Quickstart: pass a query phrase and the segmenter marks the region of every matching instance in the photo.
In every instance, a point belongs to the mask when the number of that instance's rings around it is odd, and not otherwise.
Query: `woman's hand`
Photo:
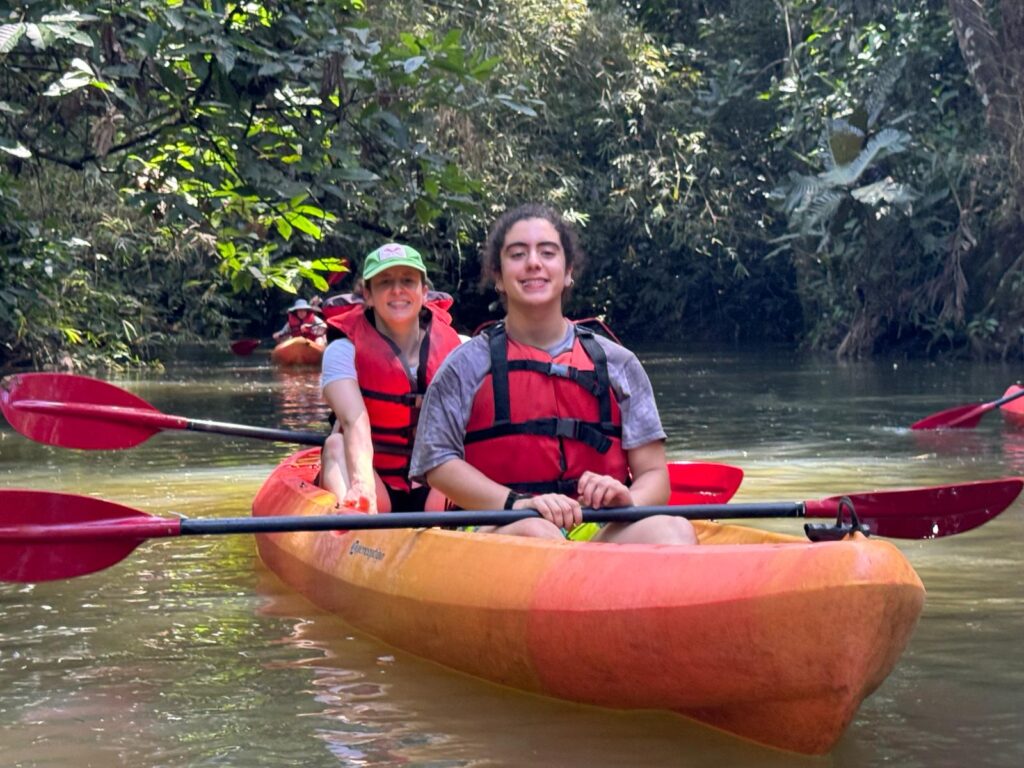
[[[582,510],[580,502],[562,494],[549,493],[518,500],[513,504],[512,509],[534,509],[545,519],[562,529],[569,530],[582,523]]]
[[[633,506],[633,499],[628,487],[621,482],[608,475],[601,475],[588,471],[583,473],[579,481],[578,488],[579,500],[582,506],[594,509]]]

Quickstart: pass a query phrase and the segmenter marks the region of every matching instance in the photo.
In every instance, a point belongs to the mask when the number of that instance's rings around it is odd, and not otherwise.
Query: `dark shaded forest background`
[[[579,224],[589,259],[573,299],[575,314],[600,314],[627,340],[781,343],[851,358],[871,355],[1024,358],[1024,207],[1024,4],[1017,0],[514,0],[251,2],[168,0],[49,2],[17,2],[0,19],[0,368],[126,366],[158,359],[180,344],[268,333],[292,298],[349,289],[352,275],[340,273],[386,239],[408,241],[429,257],[436,286],[457,295],[456,319],[466,329],[491,316],[493,296],[479,290],[478,252],[488,225],[503,208],[528,200],[549,201]]]

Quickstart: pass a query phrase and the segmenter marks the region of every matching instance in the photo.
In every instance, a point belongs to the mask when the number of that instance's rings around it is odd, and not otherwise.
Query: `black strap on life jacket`
[[[579,478],[573,478],[569,479],[557,479],[548,481],[524,483],[509,483],[508,487],[518,493],[523,493],[534,495],[553,493],[574,497],[578,494],[578,488]]]
[[[621,427],[613,424],[610,380],[607,368],[607,356],[591,331],[574,325],[574,332],[594,366],[594,371],[583,371],[566,365],[526,360],[508,360],[505,327],[502,321],[485,330],[489,346],[494,407],[494,422],[492,426],[466,433],[465,444],[511,435],[522,434],[573,439],[585,444],[601,453],[606,453],[612,446],[611,437],[621,438]],[[575,382],[598,400],[600,422],[552,417],[515,423],[511,419],[511,406],[509,390],[509,370],[528,370],[551,376],[559,376]]]

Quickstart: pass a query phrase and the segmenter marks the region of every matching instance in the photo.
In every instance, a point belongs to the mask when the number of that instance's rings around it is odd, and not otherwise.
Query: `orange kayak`
[[[271,352],[271,359],[274,363],[284,366],[307,365],[320,365],[325,345],[303,337],[293,337],[277,344]]]
[[[668,710],[765,745],[806,754],[827,753],[837,741],[863,701],[887,677],[907,643],[924,604],[924,585],[898,549],[886,541],[859,536],[839,542],[812,543],[800,538],[732,525],[695,522],[702,544],[693,547],[562,542],[434,529],[262,534],[257,538],[260,557],[283,581],[315,603],[383,642],[472,675],[522,690],[611,708]],[[288,457],[269,477],[253,502],[255,516],[329,514],[336,509],[334,496],[311,484],[318,469],[317,448]]]

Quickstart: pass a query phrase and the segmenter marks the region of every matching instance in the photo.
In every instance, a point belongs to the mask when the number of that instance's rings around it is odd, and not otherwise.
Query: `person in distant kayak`
[[[320,310],[312,306],[304,299],[297,299],[293,305],[287,309],[287,322],[271,337],[276,341],[289,338],[304,337],[314,341],[322,342],[325,336],[327,328],[325,322],[319,315]]]
[[[437,374],[425,398],[411,465],[411,477],[428,483],[462,509],[535,509],[541,516],[486,530],[526,536],[581,538],[584,528],[592,541],[697,543],[692,526],[685,518],[655,515],[635,523],[581,526],[581,509],[667,504],[670,491],[664,446],[665,437],[649,380],[634,353],[571,322],[563,315],[562,301],[583,261],[575,231],[555,209],[531,203],[505,213],[494,223],[486,242],[482,270],[493,282],[506,307],[506,318],[454,351]]]
[[[447,354],[461,343],[447,311],[453,302],[449,295],[430,291],[425,265],[420,254],[410,246],[390,242],[369,254],[363,263],[361,295],[350,294],[325,301],[329,343],[322,359],[321,391],[336,418],[332,434],[327,438],[322,453],[321,486],[335,494],[342,506],[374,512],[409,511],[443,508],[440,496],[428,501],[429,486],[409,482],[409,461],[423,394]]]

